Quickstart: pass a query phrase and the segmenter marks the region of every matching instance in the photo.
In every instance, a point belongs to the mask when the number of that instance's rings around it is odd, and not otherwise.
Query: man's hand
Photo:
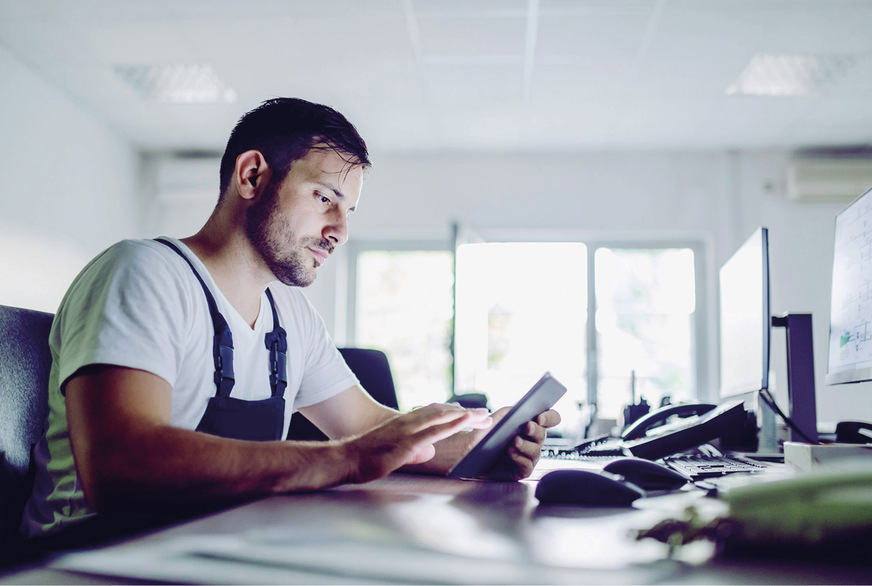
[[[366,433],[346,441],[350,471],[349,482],[366,482],[382,477],[403,466],[413,466],[431,460],[436,453],[435,443],[468,428],[484,430],[492,425],[490,414],[484,409],[467,409],[447,404],[432,404],[392,418]]]
[[[552,409],[541,414],[535,419],[526,423],[507,449],[507,459],[504,461],[505,465],[498,465],[489,477],[493,479],[506,480],[519,480],[530,476],[540,457],[542,447],[546,438],[548,428],[554,427],[560,423],[561,419],[559,414]],[[506,415],[511,407],[505,407],[493,413],[493,419],[497,421]]]

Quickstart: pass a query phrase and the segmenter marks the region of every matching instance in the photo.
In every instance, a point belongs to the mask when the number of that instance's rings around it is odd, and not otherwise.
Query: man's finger
[[[420,430],[414,434],[416,442],[434,443],[451,436],[469,427],[468,422],[464,417],[458,419],[442,423],[437,423]]]
[[[513,446],[515,451],[521,456],[534,462],[538,461],[541,451],[541,444],[536,442],[527,440],[520,436],[515,438]]]
[[[545,428],[551,428],[557,426],[561,422],[561,418],[558,412],[553,410],[549,410],[539,415],[536,419],[536,423]]]
[[[523,428],[521,435],[530,441],[537,442],[541,445],[547,437],[547,430],[540,425],[530,420]]]
[[[514,469],[512,474],[514,479],[522,479],[530,476],[539,458],[539,448],[537,447],[535,456],[530,454],[530,445],[537,445],[519,438],[517,438],[509,452],[510,457],[514,465]]]
[[[419,432],[435,425],[463,421],[465,427],[484,428],[489,427],[489,413],[484,409],[466,409],[456,406],[441,404],[435,404],[417,409],[401,417],[409,424],[410,432],[415,433]]]

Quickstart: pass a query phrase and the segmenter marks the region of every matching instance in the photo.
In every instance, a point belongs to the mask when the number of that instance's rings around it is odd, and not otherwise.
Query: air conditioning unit
[[[787,167],[787,195],[790,200],[805,202],[848,203],[872,187],[872,158],[796,158],[789,161]]]

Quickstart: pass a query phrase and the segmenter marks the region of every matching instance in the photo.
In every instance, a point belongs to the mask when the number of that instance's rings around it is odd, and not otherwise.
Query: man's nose
[[[341,212],[336,214],[335,219],[326,226],[322,234],[326,238],[336,245],[342,245],[348,240],[348,224],[347,217]]]

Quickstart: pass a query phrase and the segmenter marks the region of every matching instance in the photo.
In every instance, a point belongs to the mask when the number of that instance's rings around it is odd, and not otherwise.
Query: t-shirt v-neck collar
[[[259,310],[253,328],[241,315],[238,311],[226,298],[199,257],[181,241],[175,238],[161,237],[176,244],[193,264],[215,298],[221,312],[227,321],[234,336],[249,336],[262,335],[263,328],[267,326],[264,322],[271,318],[268,301],[265,297],[265,293],[261,294]]]

